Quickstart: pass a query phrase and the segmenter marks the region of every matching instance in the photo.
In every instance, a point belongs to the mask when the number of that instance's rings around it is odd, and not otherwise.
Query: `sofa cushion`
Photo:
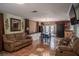
[[[14,34],[5,34],[4,36],[3,34],[4,41],[8,40],[12,41],[16,41],[15,36]]]
[[[19,33],[20,34],[15,34],[16,36],[16,40],[21,40],[22,39],[22,35]]]
[[[33,37],[29,35],[28,36],[27,34],[26,39],[31,39]]]
[[[16,40],[21,40],[25,39],[25,33],[19,33],[15,34],[16,36]]]
[[[23,44],[21,43],[23,42],[19,41],[15,43],[14,46],[17,47]]]

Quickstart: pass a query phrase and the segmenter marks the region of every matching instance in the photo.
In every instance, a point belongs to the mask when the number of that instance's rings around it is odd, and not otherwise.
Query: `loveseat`
[[[78,56],[79,55],[79,38],[78,38],[74,35],[74,33],[72,35],[69,36],[69,38],[67,37],[67,38],[65,38],[60,41],[60,43],[56,49],[56,54],[55,54],[56,56]],[[65,42],[65,43],[64,42]],[[66,43],[67,42],[67,43]],[[64,43],[64,44],[63,43]]]
[[[25,35],[25,33],[18,33],[14,34],[7,34],[3,35],[4,46],[4,50],[7,51],[11,52],[14,51],[19,50],[19,49],[24,47],[27,46],[31,45],[32,43],[32,37],[28,35]]]

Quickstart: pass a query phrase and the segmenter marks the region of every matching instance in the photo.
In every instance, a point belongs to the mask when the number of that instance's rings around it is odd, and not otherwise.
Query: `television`
[[[71,23],[71,25],[73,25],[77,24],[77,21],[75,17],[74,17],[70,19]]]
[[[77,23],[76,12],[74,6],[75,5],[72,5],[70,11],[69,15],[70,17],[71,25],[75,25]]]

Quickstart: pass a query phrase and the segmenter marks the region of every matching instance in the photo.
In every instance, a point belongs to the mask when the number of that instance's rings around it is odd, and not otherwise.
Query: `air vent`
[[[32,13],[37,13],[39,11],[33,10]]]

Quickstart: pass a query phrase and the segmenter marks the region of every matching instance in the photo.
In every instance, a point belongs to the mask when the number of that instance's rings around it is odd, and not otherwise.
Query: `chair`
[[[75,39],[71,40],[70,44],[67,46],[59,46],[56,50],[56,54],[54,55],[59,56],[75,56],[79,55],[79,39],[77,38],[73,38]]]
[[[60,55],[65,56],[67,56],[72,55],[70,56],[75,55],[79,55],[79,54],[77,53],[79,48],[78,44],[79,46],[78,42],[79,44],[79,39],[75,36],[73,32],[70,33],[72,34],[66,35],[67,36],[58,43],[60,43],[57,48],[56,51],[56,55],[62,56]]]

